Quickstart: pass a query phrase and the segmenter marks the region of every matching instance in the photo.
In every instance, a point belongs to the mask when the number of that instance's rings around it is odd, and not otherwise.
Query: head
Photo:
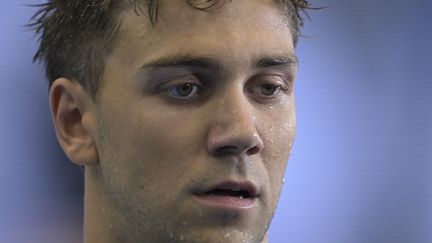
[[[36,57],[45,61],[50,82],[50,104],[57,137],[67,156],[75,163],[85,167],[85,237],[88,242],[259,242],[264,239],[278,201],[284,173],[294,138],[296,125],[295,112],[294,83],[297,67],[295,48],[302,22],[298,12],[308,6],[306,1],[259,0],[211,1],[190,0],[166,1],[58,1],[43,4],[40,11],[35,17],[35,27],[41,34],[41,47]]]

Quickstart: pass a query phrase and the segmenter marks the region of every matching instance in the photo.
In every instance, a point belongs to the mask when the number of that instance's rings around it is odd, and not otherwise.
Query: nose
[[[243,92],[231,92],[230,94],[226,94],[219,102],[216,102],[216,108],[212,114],[212,124],[208,136],[207,146],[210,153],[216,156],[232,155],[240,157],[250,156],[258,153],[262,151],[264,147],[263,142],[257,130],[257,122],[254,116],[254,108]]]

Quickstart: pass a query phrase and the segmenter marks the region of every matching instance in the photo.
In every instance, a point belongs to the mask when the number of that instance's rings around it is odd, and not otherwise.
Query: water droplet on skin
[[[285,177],[283,177],[282,180],[282,184],[286,183],[285,182]]]
[[[280,105],[286,104],[285,103],[285,99],[282,99],[280,103]]]

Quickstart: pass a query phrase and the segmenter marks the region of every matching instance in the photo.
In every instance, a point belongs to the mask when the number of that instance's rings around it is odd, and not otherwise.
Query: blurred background
[[[324,10],[310,11],[311,21],[306,21],[304,36],[300,41],[297,50],[301,63],[296,85],[298,118],[298,131],[293,153],[286,174],[281,200],[270,230],[270,243],[362,243],[366,242],[417,243],[432,243],[432,10],[432,1],[424,0],[345,1],[341,0],[312,0],[314,6],[330,6]],[[79,168],[67,161],[56,141],[50,119],[47,100],[47,86],[41,66],[31,62],[37,44],[32,32],[25,27],[35,10],[25,5],[43,2],[30,0],[3,1],[0,10],[0,241],[16,243],[39,242],[54,243],[58,242],[69,243],[82,241],[82,202],[83,176]]]

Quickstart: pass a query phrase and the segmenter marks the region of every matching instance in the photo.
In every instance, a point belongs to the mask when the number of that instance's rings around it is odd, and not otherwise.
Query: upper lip
[[[257,186],[251,181],[248,180],[244,181],[240,181],[229,180],[225,181],[219,182],[209,186],[205,187],[201,190],[199,190],[196,194],[200,195],[201,194],[206,194],[212,191],[217,190],[221,190],[240,191],[247,192],[248,196],[251,197],[258,197],[259,195],[259,190]]]

